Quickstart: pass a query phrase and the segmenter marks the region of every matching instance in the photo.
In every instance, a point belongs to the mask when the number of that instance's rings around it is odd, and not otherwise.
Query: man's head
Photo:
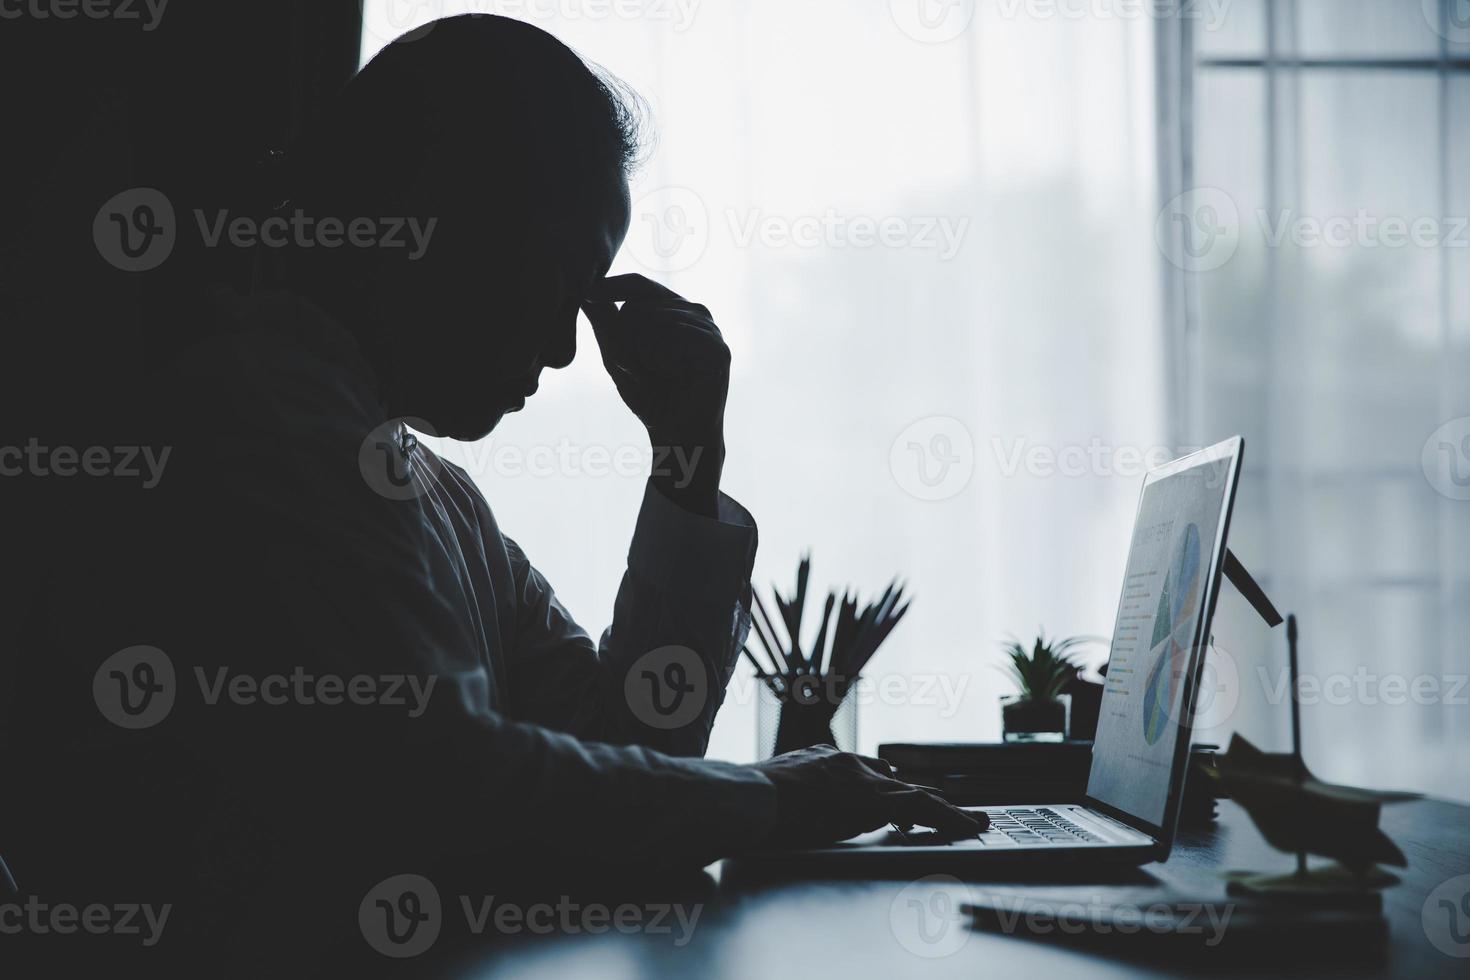
[[[354,330],[379,373],[390,414],[425,419],[438,434],[460,439],[481,438],[534,391],[541,369],[564,367],[574,358],[577,310],[589,286],[604,276],[628,229],[627,175],[640,149],[638,102],[619,83],[591,69],[565,45],[535,27],[496,16],[470,15],[437,22],[430,31],[389,45],[353,80],[338,103],[298,149],[294,205],[313,220],[369,218],[381,223],[415,219],[428,236],[421,251],[404,232],[404,246],[299,250],[294,257],[293,282]]]

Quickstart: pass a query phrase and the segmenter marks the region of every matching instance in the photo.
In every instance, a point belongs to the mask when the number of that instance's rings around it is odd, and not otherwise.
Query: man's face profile
[[[411,349],[400,353],[423,366],[395,372],[395,414],[421,416],[442,436],[468,442],[486,437],[506,415],[521,410],[538,388],[542,370],[566,368],[575,358],[578,311],[590,288],[605,277],[629,230],[631,204],[627,183],[619,171],[604,179],[595,205],[576,213],[528,217],[519,233],[507,235],[496,207],[505,190],[484,188],[484,193],[463,194],[469,176],[451,180],[441,171],[421,183],[421,198],[410,213],[443,214],[432,242],[421,259],[393,261],[374,288],[380,313],[389,322],[403,324],[424,356]],[[459,163],[444,167],[451,172],[463,166]]]

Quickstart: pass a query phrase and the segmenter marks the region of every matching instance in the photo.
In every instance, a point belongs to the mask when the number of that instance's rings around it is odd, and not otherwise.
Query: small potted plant
[[[1029,651],[1021,642],[1013,640],[1003,645],[1008,661],[1005,668],[1019,687],[1019,694],[1002,696],[1003,739],[1008,742],[1031,741],[1064,741],[1068,731],[1070,697],[1062,691],[1078,673],[1081,666],[1072,651],[1091,641],[1085,637],[1072,637],[1049,641],[1042,632]]]

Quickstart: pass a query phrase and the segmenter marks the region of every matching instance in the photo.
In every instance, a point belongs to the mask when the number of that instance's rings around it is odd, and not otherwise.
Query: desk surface
[[[475,958],[458,975],[469,977],[596,977],[805,978],[1046,976],[1133,977],[1261,975],[1259,970],[1195,960],[1184,966],[970,930],[958,916],[942,916],[968,890],[989,896],[1015,892],[1083,894],[1105,900],[1153,881],[1194,895],[1212,887],[1224,898],[1217,871],[1236,868],[1290,871],[1292,860],[1269,849],[1240,807],[1226,802],[1217,826],[1183,834],[1167,864],[1147,866],[1126,885],[1077,882],[1020,885],[938,879],[829,881],[787,880],[742,886],[738,869],[725,869],[684,944],[676,944],[682,932],[675,922],[671,934],[581,935],[512,942]],[[1466,976],[1470,961],[1437,950],[1426,932],[1424,911],[1429,894],[1447,880],[1470,874],[1470,808],[1437,801],[1422,801],[1385,808],[1384,828],[1402,847],[1411,865],[1384,897],[1391,938],[1384,954],[1274,972],[1300,976]],[[1457,921],[1436,905],[1430,922],[1442,945],[1464,936],[1459,953],[1470,955],[1470,880],[1458,881],[1453,901],[1465,903]]]

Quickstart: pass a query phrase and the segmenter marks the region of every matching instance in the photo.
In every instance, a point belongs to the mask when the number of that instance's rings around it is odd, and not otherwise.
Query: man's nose
[[[568,314],[562,316],[552,329],[550,338],[542,354],[541,360],[546,368],[553,369],[564,369],[574,361],[576,350],[577,308],[573,307]]]

